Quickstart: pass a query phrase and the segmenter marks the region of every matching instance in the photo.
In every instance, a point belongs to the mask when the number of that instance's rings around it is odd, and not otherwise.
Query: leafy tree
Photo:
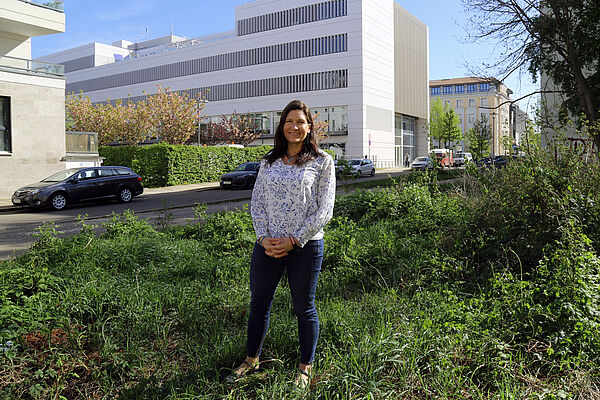
[[[220,122],[216,123],[211,122],[207,124],[206,132],[201,135],[201,143],[209,145],[213,145],[233,143],[244,145],[248,145],[260,136],[260,132],[256,130],[257,126],[256,122],[251,114],[239,114],[235,113],[229,117],[222,114]]]
[[[505,48],[497,61],[489,66],[506,76],[515,71],[527,69],[535,79],[540,72],[548,75],[558,87],[566,100],[562,106],[574,116],[585,116],[580,122],[586,125],[598,148],[600,148],[599,127],[597,123],[600,104],[600,32],[597,25],[600,18],[600,3],[596,0],[463,0],[464,8],[472,15],[469,22],[470,34],[474,41],[487,40],[495,40]]]
[[[159,86],[156,94],[147,96],[146,99],[137,103],[129,102],[125,105],[119,100],[114,105],[109,102],[95,104],[82,94],[66,96],[66,126],[72,130],[91,132],[98,132],[99,145],[105,145],[116,141],[134,145],[148,138],[157,138],[169,144],[183,144],[196,132],[201,112],[205,103],[201,95],[191,98],[186,94],[181,94]]]
[[[430,119],[428,127],[429,133],[430,138],[435,140],[439,145],[443,139],[443,124],[444,108],[441,102],[441,98],[437,98],[431,103],[430,114]]]
[[[481,115],[481,119],[476,120],[473,126],[467,131],[466,136],[468,143],[468,147],[473,156],[478,160],[488,155],[490,150],[490,142],[492,138],[492,134],[488,119],[485,115]]]
[[[462,139],[462,132],[460,128],[460,121],[458,116],[450,106],[446,106],[442,117],[441,126],[441,138],[444,148],[450,148],[450,143]]]

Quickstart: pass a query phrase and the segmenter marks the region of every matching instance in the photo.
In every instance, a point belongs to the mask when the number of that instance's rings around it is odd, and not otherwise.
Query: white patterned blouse
[[[320,156],[301,166],[284,164],[282,160],[278,159],[270,165],[263,158],[252,195],[251,206],[251,213],[254,227],[257,238],[262,236],[271,237],[283,237],[294,236],[302,247],[310,240],[317,240],[323,238],[323,227],[332,218],[334,205],[336,184],[334,163],[332,157],[326,153],[320,150]]]

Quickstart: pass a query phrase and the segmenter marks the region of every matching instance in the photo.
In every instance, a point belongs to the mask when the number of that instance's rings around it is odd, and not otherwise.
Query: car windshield
[[[72,168],[70,169],[64,170],[54,174],[42,180],[42,182],[59,182],[65,180],[79,171],[80,170],[76,168]]]
[[[425,157],[418,157],[413,161],[416,162],[422,162],[427,161],[427,158]]]
[[[360,164],[362,160],[351,160],[350,163],[352,165],[360,165]]]
[[[257,164],[253,164],[242,164],[235,168],[235,171],[255,171],[256,169]]]

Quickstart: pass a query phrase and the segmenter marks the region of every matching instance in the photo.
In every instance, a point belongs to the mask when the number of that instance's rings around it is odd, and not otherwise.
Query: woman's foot
[[[301,364],[298,369],[298,374],[294,383],[298,388],[303,389],[308,389],[310,386],[311,374],[312,366],[310,365]]]
[[[259,364],[258,359],[246,358],[240,365],[233,370],[231,374],[226,377],[226,382],[233,383],[255,371],[258,367]]]

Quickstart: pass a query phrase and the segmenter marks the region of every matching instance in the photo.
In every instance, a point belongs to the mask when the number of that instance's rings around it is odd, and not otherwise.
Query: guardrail
[[[61,12],[64,12],[64,1],[60,0],[20,0],[20,1],[38,6],[50,9]]]
[[[63,65],[41,62],[33,60],[25,59],[4,55],[0,55],[0,70],[11,72],[26,73],[36,75],[41,75],[55,77],[64,77],[64,67]]]

